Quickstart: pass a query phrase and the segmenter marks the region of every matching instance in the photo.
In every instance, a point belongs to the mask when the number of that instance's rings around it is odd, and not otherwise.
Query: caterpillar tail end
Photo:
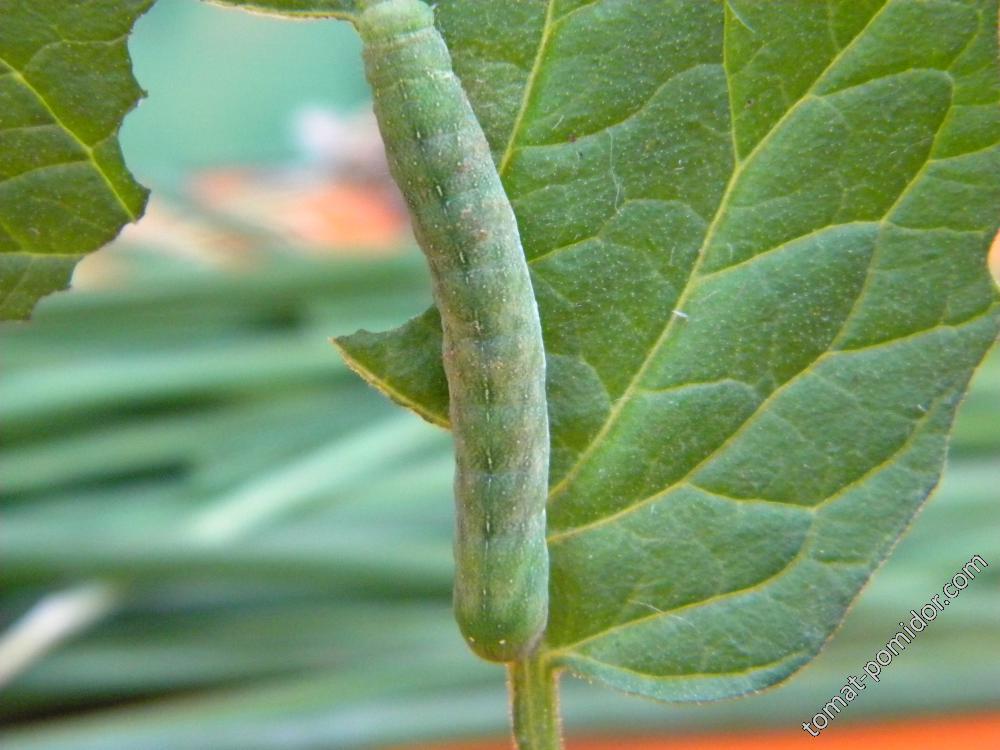
[[[495,662],[507,663],[523,659],[535,649],[542,637],[548,621],[548,555],[543,543],[519,560],[513,578],[508,574],[495,574],[502,566],[486,572],[485,577],[466,570],[458,573],[455,583],[454,602],[455,615],[462,635],[472,651],[483,659]]]
[[[521,660],[533,651],[540,641],[545,628],[547,617],[543,616],[513,623],[508,627],[504,627],[505,623],[487,620],[481,616],[474,622],[463,622],[463,618],[458,617],[461,632],[469,648],[479,657],[492,662],[507,663]]]

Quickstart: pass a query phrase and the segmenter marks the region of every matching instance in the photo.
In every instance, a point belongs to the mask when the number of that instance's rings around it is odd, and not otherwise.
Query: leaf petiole
[[[508,667],[509,692],[511,700],[514,736],[518,750],[562,750],[558,700],[558,673],[547,660],[536,654],[531,654],[524,659],[510,663]]]

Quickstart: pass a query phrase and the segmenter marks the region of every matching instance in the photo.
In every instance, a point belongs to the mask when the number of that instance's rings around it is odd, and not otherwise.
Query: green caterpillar
[[[513,211],[504,191],[483,132],[451,64],[450,53],[435,26],[432,9],[419,0],[367,0],[356,23],[364,44],[365,67],[392,174],[408,202],[416,236],[427,258],[444,334],[443,360],[450,391],[450,419],[455,441],[456,556],[455,609],[460,628],[473,651],[494,661],[514,661],[531,649],[545,627],[548,608],[548,560],[545,532],[549,440],[545,388],[545,357],[538,313]]]

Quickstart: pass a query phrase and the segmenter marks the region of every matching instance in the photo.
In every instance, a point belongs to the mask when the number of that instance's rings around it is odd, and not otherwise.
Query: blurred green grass
[[[388,403],[345,369],[326,337],[360,327],[387,327],[420,310],[429,297],[426,275],[415,253],[391,261],[314,261],[275,252],[253,269],[233,275],[129,256],[131,282],[126,288],[56,295],[43,303],[33,323],[0,327],[3,368],[0,378],[0,625],[8,629],[55,592],[101,591],[100,616],[0,689],[0,745],[9,750],[359,748],[409,741],[504,733],[507,719],[502,670],[468,654],[450,617],[451,456],[448,435]],[[1000,359],[993,353],[961,412],[944,486],[854,608],[847,623],[818,660],[784,687],[747,699],[703,706],[663,706],[620,696],[567,678],[564,703],[569,731],[715,729],[726,726],[796,726],[820,706],[885,643],[911,608],[921,606],[974,553],[992,564],[840,719],[998,707],[1000,695],[1000,540],[996,489],[1000,475]]]

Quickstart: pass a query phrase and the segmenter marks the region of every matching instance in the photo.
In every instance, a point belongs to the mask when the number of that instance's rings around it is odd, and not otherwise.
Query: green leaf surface
[[[411,409],[426,420],[439,426],[448,427],[448,393],[446,377],[442,365],[442,332],[439,312],[433,307],[389,333],[372,333],[363,329],[350,336],[332,339],[348,365],[363,378],[401,405]],[[399,391],[392,385],[399,382]]]
[[[712,700],[760,689],[784,679],[814,656],[938,481],[954,412],[972,372],[997,336],[1000,307],[985,261],[1000,205],[1000,85],[996,70],[997,4],[992,0],[735,0],[716,2],[444,0],[437,5],[437,18],[488,137],[519,222],[543,321],[548,360],[552,447],[550,504],[551,616],[542,658],[620,689],[666,700]],[[394,332],[346,337],[338,342],[365,377],[433,421],[445,424],[447,397],[430,315]]]
[[[208,0],[213,4],[229,7],[235,7],[254,12],[296,18],[336,18],[349,19],[356,14],[359,0]]]
[[[94,0],[87,2],[0,0],[0,319],[27,318],[39,297],[65,287],[78,259],[113,239],[124,225],[143,214],[147,193],[125,169],[117,138],[122,119],[143,94],[132,75],[126,40],[135,20],[152,4],[152,0]]]

